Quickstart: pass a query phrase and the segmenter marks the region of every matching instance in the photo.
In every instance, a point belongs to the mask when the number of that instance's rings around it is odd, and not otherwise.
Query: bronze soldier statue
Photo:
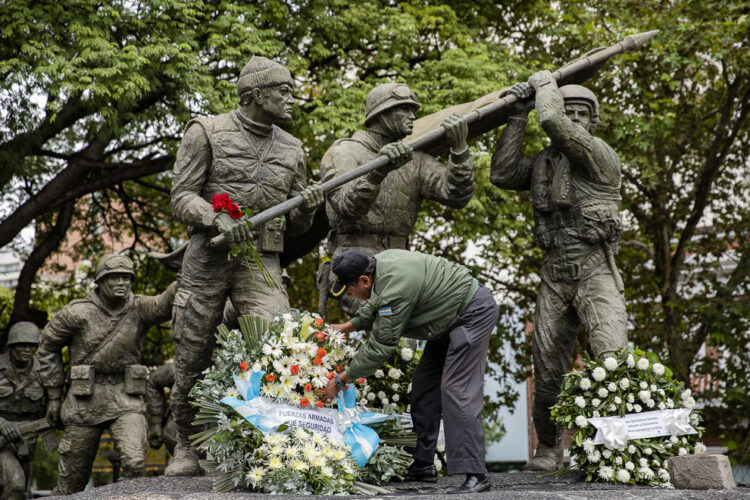
[[[41,418],[44,414],[43,396],[44,390],[39,377],[39,365],[34,356],[40,337],[39,328],[33,323],[24,321],[13,325],[8,334],[8,351],[0,355],[0,440],[3,446],[0,447],[0,498],[10,500],[26,498],[30,481],[31,464],[36,450],[36,439],[24,439],[19,423]]]
[[[599,120],[599,105],[594,93],[578,85],[559,86],[549,72],[543,71],[530,76],[528,84],[520,83],[509,89],[519,100],[492,158],[491,182],[502,189],[530,190],[535,220],[535,238],[545,253],[541,270],[541,282],[536,305],[532,343],[536,390],[533,405],[533,419],[539,441],[534,458],[527,466],[527,470],[549,471],[561,468],[562,456],[561,430],[551,422],[549,408],[556,403],[564,376],[570,366],[576,336],[580,323],[585,328],[593,354],[600,357],[623,347],[627,344],[626,314],[622,282],[614,260],[621,233],[619,212],[621,176],[619,159],[614,150],[601,139],[593,136]],[[527,115],[534,103],[542,127],[551,140],[551,145],[530,158],[521,157]],[[533,89],[536,93],[535,101],[529,98]]]
[[[215,117],[194,119],[188,124],[175,162],[172,195],[173,217],[189,226],[190,239],[183,261],[183,271],[173,313],[172,334],[176,346],[175,363],[176,381],[171,395],[172,407],[178,429],[175,458],[165,472],[169,477],[200,474],[197,455],[188,438],[196,430],[191,426],[196,413],[188,401],[188,394],[203,370],[209,366],[215,342],[215,330],[221,320],[225,301],[228,296],[238,314],[271,318],[274,311],[287,312],[290,307],[282,282],[279,255],[282,251],[286,219],[278,218],[250,230],[245,222],[234,220],[225,213],[215,213],[210,200],[216,194],[227,193],[239,205],[259,212],[298,195],[303,195],[304,204],[288,214],[289,233],[302,233],[310,227],[314,213],[323,200],[322,191],[316,186],[306,187],[306,157],[300,141],[275,124],[291,119],[293,102],[291,74],[284,66],[263,57],[253,57],[242,70],[237,84],[241,108]],[[211,248],[208,240],[220,234],[224,235],[232,245],[252,240],[278,286],[267,285],[256,270],[254,278],[241,255],[227,261],[227,248]]]
[[[83,299],[73,301],[57,313],[43,330],[38,352],[41,376],[49,397],[47,416],[50,421],[64,424],[65,431],[59,446],[58,483],[52,493],[60,495],[70,494],[83,490],[89,478],[102,431],[108,427],[121,458],[124,479],[145,475],[145,462],[147,431],[146,410],[143,397],[146,387],[147,368],[141,364],[141,348],[149,328],[170,319],[176,288],[175,282],[163,293],[154,297],[135,295],[130,290],[135,275],[132,261],[124,255],[110,254],[101,259],[96,268],[96,288]],[[68,345],[70,364],[70,383],[65,400],[60,405],[61,391],[66,379],[61,352]]]
[[[158,449],[164,444],[170,454],[174,454],[174,449],[176,442],[176,425],[170,408],[167,407],[164,392],[166,388],[172,389],[175,378],[173,361],[160,366],[149,374],[146,389],[146,400],[149,417],[149,428],[148,433],[149,443],[152,448]]]
[[[359,250],[371,256],[388,249],[408,249],[408,242],[423,200],[434,200],[455,209],[464,208],[474,193],[473,166],[466,140],[468,131],[466,121],[458,114],[451,115],[443,123],[450,148],[449,162],[446,166],[427,153],[414,151],[401,141],[412,132],[416,112],[421,105],[407,85],[400,83],[389,83],[376,86],[368,95],[366,102],[365,130],[356,132],[352,137],[336,141],[325,154],[321,163],[321,173],[324,181],[337,177],[383,154],[392,160],[387,166],[363,176],[327,193],[326,211],[332,228],[328,238],[328,250],[333,260],[346,250]],[[330,261],[319,268],[318,277],[322,315],[329,288]],[[339,298],[346,313],[354,314],[359,306],[360,300],[342,294]]]

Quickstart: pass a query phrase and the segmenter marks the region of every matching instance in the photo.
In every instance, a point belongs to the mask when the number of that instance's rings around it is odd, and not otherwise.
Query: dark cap
[[[371,262],[371,258],[361,251],[355,250],[345,252],[334,259],[332,266],[332,271],[334,275],[334,280],[330,288],[330,291],[333,297],[338,298],[342,296],[348,286],[356,282],[359,277],[366,274]]]

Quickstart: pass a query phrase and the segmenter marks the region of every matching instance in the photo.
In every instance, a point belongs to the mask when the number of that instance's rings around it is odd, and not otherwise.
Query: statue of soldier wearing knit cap
[[[195,432],[193,424],[195,411],[188,402],[188,394],[203,370],[209,366],[215,342],[215,330],[220,323],[225,302],[228,296],[239,314],[271,318],[274,311],[287,312],[290,308],[285,288],[266,284],[257,269],[249,269],[242,255],[227,259],[228,247],[211,248],[208,243],[211,238],[223,233],[231,246],[251,240],[261,255],[264,265],[277,284],[282,282],[279,254],[283,251],[284,232],[303,233],[310,227],[314,213],[323,200],[322,191],[316,186],[307,186],[305,154],[300,141],[275,124],[291,119],[294,100],[292,96],[293,81],[289,70],[270,59],[255,56],[242,69],[237,85],[241,108],[210,118],[196,118],[188,123],[175,161],[171,203],[173,217],[187,225],[190,238],[184,257],[179,291],[175,300],[171,332],[175,343],[175,383],[171,396],[173,412],[178,430],[175,458],[165,472],[166,476],[186,476],[200,474],[197,451],[190,444],[188,436]],[[299,195],[304,198],[304,204],[287,215],[250,229],[244,221],[232,219],[228,214],[214,212],[211,201],[213,195],[227,193],[240,207],[248,207],[257,213]]]
[[[555,80],[547,70],[531,75],[528,82],[515,85],[508,91],[519,98],[492,158],[490,181],[499,188],[530,192],[534,213],[536,241],[545,252],[540,272],[541,282],[536,305],[532,343],[535,384],[533,419],[539,442],[533,459],[526,468],[533,471],[552,471],[561,468],[563,452],[561,429],[550,420],[550,407],[557,402],[564,375],[569,369],[579,326],[584,326],[593,355],[601,357],[624,347],[627,342],[627,321],[622,282],[614,260],[621,233],[619,212],[621,173],[618,155],[607,143],[593,135],[598,123],[599,105],[596,97],[590,90],[578,85],[568,85],[558,88]],[[521,155],[528,111],[536,109],[540,124],[551,140],[551,146],[527,159]]]

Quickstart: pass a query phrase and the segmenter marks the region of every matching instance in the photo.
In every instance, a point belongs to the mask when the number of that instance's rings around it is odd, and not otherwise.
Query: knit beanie
[[[241,95],[245,92],[252,89],[280,85],[286,83],[293,86],[293,82],[289,70],[283,66],[267,58],[260,56],[253,56],[241,71],[239,79],[237,83],[238,94]]]

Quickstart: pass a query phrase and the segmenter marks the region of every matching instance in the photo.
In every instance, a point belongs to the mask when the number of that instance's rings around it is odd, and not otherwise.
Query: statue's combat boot
[[[190,445],[188,441],[180,437],[178,432],[178,437],[175,449],[175,456],[165,471],[165,476],[169,477],[184,476],[198,476],[202,474],[202,470],[198,462],[199,458],[198,454],[194,448]]]
[[[550,472],[558,470],[562,468],[563,454],[563,445],[560,440],[556,446],[549,446],[542,443],[538,444],[535,454],[532,460],[526,465],[525,470],[528,471]]]

